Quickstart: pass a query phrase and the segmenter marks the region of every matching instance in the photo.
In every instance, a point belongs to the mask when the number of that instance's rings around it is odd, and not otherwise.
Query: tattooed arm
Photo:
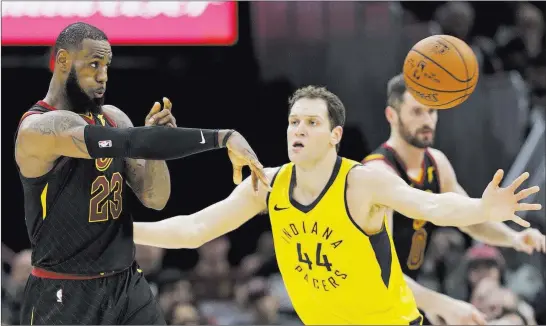
[[[126,166],[127,180],[128,184],[145,207],[160,210],[164,208],[170,196],[171,187],[169,170],[165,161],[155,160],[132,159],[126,158]],[[130,128],[134,126],[129,117],[122,110],[110,105],[104,105],[103,109],[116,123],[119,128]]]
[[[32,115],[23,120],[20,126],[16,141],[15,154],[16,161],[23,176],[28,177],[38,177],[47,173],[53,166],[56,159],[61,156],[80,158],[91,158],[87,150],[84,137],[84,129],[87,123],[78,115],[69,111],[55,111],[42,114]]]

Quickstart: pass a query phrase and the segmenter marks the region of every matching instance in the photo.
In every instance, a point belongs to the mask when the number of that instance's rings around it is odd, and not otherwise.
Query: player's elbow
[[[159,211],[163,210],[166,206],[167,202],[167,200],[162,201],[154,200],[143,200],[141,201],[144,206],[150,209],[153,209]]]
[[[163,210],[166,206],[169,198],[169,196],[157,196],[149,195],[145,194],[139,198],[141,202],[145,207],[159,211]]]

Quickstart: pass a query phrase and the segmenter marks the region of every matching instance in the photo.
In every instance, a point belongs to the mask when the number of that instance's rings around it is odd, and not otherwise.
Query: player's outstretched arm
[[[540,204],[518,203],[528,196],[539,191],[537,186],[522,190],[516,193],[517,188],[529,177],[529,173],[524,173],[509,186],[505,188],[498,187],[504,174],[501,170],[497,172],[485,191],[481,199],[470,198],[454,193],[435,194],[415,189],[406,184],[402,179],[395,175],[382,169],[366,166],[359,167],[355,176],[363,187],[367,187],[371,203],[389,207],[411,218],[425,220],[441,226],[464,226],[481,223],[488,221],[502,221],[511,220],[525,227],[529,226],[528,222],[515,215],[515,211],[536,210],[542,209]]]
[[[249,144],[238,132],[231,130],[213,130],[186,128],[173,128],[139,127],[124,129],[89,125],[78,115],[69,111],[55,111],[31,116],[23,120],[18,133],[16,145],[16,160],[24,176],[34,177],[44,174],[32,170],[29,160],[49,163],[49,169],[58,157],[63,156],[79,158],[127,158],[159,160],[176,159],[218,148],[227,147],[231,154],[230,158],[237,157],[237,168],[240,173],[239,166],[246,165],[250,167],[256,186],[258,180],[267,185],[269,184],[263,173],[263,168]],[[30,175],[24,172],[28,169],[34,175]]]
[[[227,198],[191,215],[184,215],[172,217],[158,222],[134,222],[134,241],[138,244],[172,249],[183,248],[196,248],[208,242],[237,228],[253,217],[266,209],[267,187],[260,185],[257,193],[253,190],[252,179],[250,176],[234,190]],[[277,169],[266,169],[266,174],[268,178],[272,177]]]
[[[525,229],[519,232],[511,228],[503,222],[495,222],[489,221],[484,223],[461,227],[460,230],[466,233],[476,240],[494,246],[509,247],[531,254],[535,251],[542,252],[546,252],[546,237],[538,230],[533,228]],[[442,192],[453,192],[468,197],[468,195],[464,189],[459,183],[453,167],[446,156],[440,151],[436,149],[430,149],[431,153],[435,158],[440,174],[440,183]]]

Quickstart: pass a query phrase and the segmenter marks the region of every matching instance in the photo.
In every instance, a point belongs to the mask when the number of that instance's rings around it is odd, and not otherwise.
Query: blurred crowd
[[[472,47],[478,58],[481,74],[488,75],[509,71],[517,71],[523,76],[527,83],[531,107],[546,107],[546,30],[544,18],[546,7],[543,3],[534,4],[527,2],[498,2],[494,4],[487,3],[456,1],[458,2],[430,3],[429,12],[423,10],[422,4],[407,2],[401,3],[404,8],[404,21],[409,24],[420,22],[428,24],[429,34],[448,34],[459,38],[467,42]]]
[[[164,249],[145,246],[136,246],[136,258],[161,306],[170,325],[302,325],[293,309],[277,268],[271,234],[265,231],[259,238],[255,252],[243,258],[237,266],[231,266],[228,260],[230,245],[228,237],[222,237],[208,243],[198,249],[199,258],[194,267],[188,270],[163,267]],[[546,323],[546,314],[544,277],[537,268],[529,264],[510,267],[500,251],[494,247],[478,244],[467,247],[465,237],[456,229],[446,228],[437,230],[434,234],[418,281],[427,287],[470,302],[486,315],[490,324],[507,325],[533,325]],[[18,324],[18,312],[26,281],[31,271],[30,250],[24,250],[15,254],[3,246],[2,293],[2,324]]]
[[[221,237],[197,249],[199,258],[195,266],[186,270],[164,266],[163,261],[166,250],[137,245],[136,258],[160,303],[169,324],[180,325],[272,325],[301,324],[291,305],[277,267],[271,234],[266,230],[255,244],[255,252],[245,257],[236,266],[229,263],[230,243],[228,237]],[[487,316],[490,324],[507,325],[546,324],[546,257],[539,257],[540,264],[511,262],[500,249],[473,243],[456,229],[444,228],[435,232],[418,280],[421,284],[455,298],[470,302]],[[412,2],[403,2],[405,22],[409,24],[420,22],[427,24],[431,34],[449,34],[462,39],[472,46],[479,59],[482,74],[491,75],[501,72],[516,71],[523,76],[528,94],[529,108],[542,114],[546,111],[546,39],[543,9],[526,2],[501,3],[508,8],[503,20],[496,24],[489,24],[489,29],[476,32],[475,25],[477,17],[484,14],[477,11],[481,3],[451,2],[430,5],[431,11],[428,15],[420,9],[413,11]],[[15,253],[2,244],[2,324],[19,324],[18,312],[26,281],[31,271],[31,251],[25,250]],[[489,6],[487,12],[494,10]]]

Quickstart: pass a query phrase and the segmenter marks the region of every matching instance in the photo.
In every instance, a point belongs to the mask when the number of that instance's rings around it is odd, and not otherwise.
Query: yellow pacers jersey
[[[361,163],[338,157],[332,174],[325,188],[315,201],[309,205],[301,205],[291,197],[296,183],[296,171],[292,163],[282,166],[273,181],[273,186],[268,198],[268,204],[277,259],[282,276],[295,309],[299,316],[305,324],[328,324],[332,325],[355,324],[383,324],[398,325],[419,324],[421,320],[413,295],[404,280],[392,240],[385,227],[379,233],[368,236],[354,223],[347,210],[345,193],[347,176],[352,167]]]

